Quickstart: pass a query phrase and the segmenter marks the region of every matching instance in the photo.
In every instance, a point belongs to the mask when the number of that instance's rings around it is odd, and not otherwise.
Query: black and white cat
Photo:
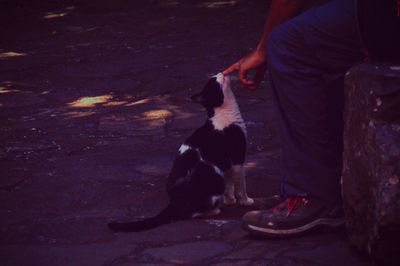
[[[169,198],[169,204],[161,213],[154,217],[139,221],[124,223],[108,223],[109,228],[115,231],[139,231],[151,229],[164,224],[179,220],[203,216],[219,214],[222,204],[235,204],[238,200],[241,205],[251,205],[255,201],[247,196],[244,164],[246,148],[246,132],[245,125],[230,85],[230,79],[220,73],[210,79],[202,91],[191,97],[193,101],[202,104],[207,110],[208,118],[205,124],[194,132],[181,146],[174,162],[167,181],[167,191]]]

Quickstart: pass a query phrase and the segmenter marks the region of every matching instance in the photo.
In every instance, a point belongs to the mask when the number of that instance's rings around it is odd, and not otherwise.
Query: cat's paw
[[[231,205],[236,204],[237,201],[235,197],[225,196],[224,197],[224,204],[227,205]]]
[[[254,199],[247,197],[245,198],[243,198],[239,199],[239,204],[243,206],[250,206],[254,204]]]

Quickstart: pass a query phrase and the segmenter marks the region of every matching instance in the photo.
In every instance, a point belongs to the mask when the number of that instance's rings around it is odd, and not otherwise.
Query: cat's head
[[[206,108],[211,117],[214,109],[222,106],[227,99],[231,97],[232,94],[230,86],[230,80],[228,76],[224,76],[221,72],[211,78],[200,93],[196,94],[191,97],[192,101],[193,101],[202,105]]]

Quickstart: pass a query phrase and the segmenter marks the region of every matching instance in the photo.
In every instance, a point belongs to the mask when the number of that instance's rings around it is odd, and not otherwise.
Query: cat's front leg
[[[236,200],[234,192],[235,192],[235,188],[234,184],[233,173],[232,169],[225,171],[224,176],[225,181],[224,200],[224,204],[227,205],[232,205],[236,203]]]
[[[245,206],[249,206],[253,204],[254,200],[253,199],[248,197],[247,193],[246,184],[245,169],[243,165],[242,164],[240,165],[233,165],[232,168],[232,178],[234,182],[234,193],[240,204]]]

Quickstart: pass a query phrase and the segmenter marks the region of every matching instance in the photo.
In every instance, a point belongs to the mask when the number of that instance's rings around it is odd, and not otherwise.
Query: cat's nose
[[[218,83],[223,84],[225,80],[226,77],[222,74],[224,73],[218,73],[216,77]]]

